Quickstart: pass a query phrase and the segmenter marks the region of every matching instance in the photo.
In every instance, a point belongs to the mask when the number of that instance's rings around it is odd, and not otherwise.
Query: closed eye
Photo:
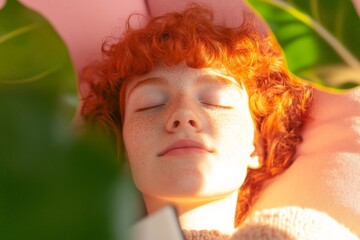
[[[166,104],[156,104],[158,105],[154,105],[140,108],[136,110],[136,112],[140,112],[144,111],[158,108],[163,106]]]
[[[222,109],[232,109],[235,107],[231,106],[227,106],[219,104],[205,102],[201,102],[202,104],[207,106],[208,107]]]

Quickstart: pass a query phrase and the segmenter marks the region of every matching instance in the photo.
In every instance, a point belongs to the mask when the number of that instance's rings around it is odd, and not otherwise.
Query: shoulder
[[[244,239],[248,240],[255,239],[281,239],[279,240],[295,239],[359,239],[346,228],[328,215],[322,212],[313,209],[296,207],[285,207],[283,208],[266,209],[256,212],[250,216],[246,222],[237,229],[231,239]]]
[[[230,239],[230,236],[226,234],[222,234],[222,233],[216,230],[183,230],[183,233],[186,240],[226,240]]]
[[[300,206],[306,208],[316,209],[327,214],[343,224],[360,236],[360,195],[360,191],[354,191],[360,184],[360,179],[358,175],[360,167],[360,87],[340,94],[315,89],[314,102],[311,117],[303,129],[303,141],[298,147],[295,162],[284,173],[267,183],[257,201],[253,207],[253,211],[261,211],[262,209],[279,208],[290,206]]]

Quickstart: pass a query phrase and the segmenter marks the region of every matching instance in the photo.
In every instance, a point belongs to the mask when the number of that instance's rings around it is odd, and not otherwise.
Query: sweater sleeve
[[[270,239],[286,240],[293,239],[310,240],[319,239],[341,239],[352,240],[359,239],[356,235],[352,233],[345,227],[326,214],[322,212],[311,209],[306,209],[298,207],[286,207],[282,208],[267,209],[256,212],[242,225],[237,229],[231,239],[238,240],[253,240],[257,239],[261,240]]]

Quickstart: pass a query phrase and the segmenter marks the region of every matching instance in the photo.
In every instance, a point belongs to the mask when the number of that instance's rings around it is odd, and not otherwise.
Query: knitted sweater
[[[284,208],[280,208],[264,210],[260,211],[249,217],[249,219],[236,229],[231,236],[223,234],[215,230],[189,231],[184,231],[184,233],[186,240],[222,240],[226,239],[241,240],[268,240],[272,239],[285,240],[295,239],[306,240],[334,239],[354,240],[359,238],[342,225],[326,214],[315,210],[296,207],[286,207]]]

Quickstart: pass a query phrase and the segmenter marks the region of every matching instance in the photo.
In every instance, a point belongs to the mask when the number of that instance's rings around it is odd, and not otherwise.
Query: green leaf
[[[46,105],[54,111],[61,111],[59,122],[63,122],[69,124],[74,115],[77,105],[77,91],[76,74],[73,66],[66,46],[60,37],[48,22],[39,14],[26,8],[17,1],[8,1],[0,12],[0,89],[2,95],[13,96],[24,93],[24,105],[27,98],[32,98],[32,95],[37,95],[39,105]],[[40,97],[44,97],[42,104]]]
[[[73,240],[86,239],[121,239],[121,234],[134,220],[139,207],[131,194],[134,188],[119,177],[119,167],[117,163],[115,151],[110,142],[97,135],[76,136],[70,126],[77,106],[76,75],[65,44],[47,21],[37,13],[12,0],[7,2],[4,8],[0,10],[0,230],[0,239],[56,240],[65,239]],[[126,204],[119,211],[115,195],[118,191],[122,200]],[[114,222],[118,214],[126,216],[126,221]],[[119,231],[120,236],[114,236],[115,228]]]
[[[290,70],[296,75],[312,82],[317,85],[334,88],[343,89],[356,86],[360,84],[360,46],[357,41],[360,37],[360,20],[351,1],[323,0],[247,0],[262,16],[269,25],[284,51]]]

